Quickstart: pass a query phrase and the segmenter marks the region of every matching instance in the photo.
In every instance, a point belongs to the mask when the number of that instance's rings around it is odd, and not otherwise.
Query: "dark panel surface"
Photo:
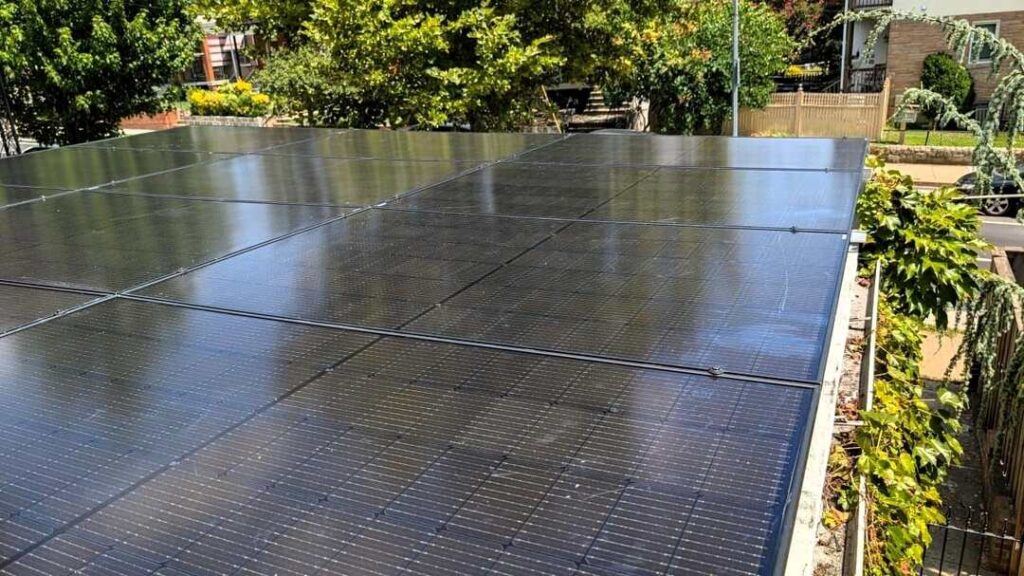
[[[0,184],[8,184],[73,189],[94,186],[146,174],[225,157],[206,153],[115,149],[79,147],[67,147],[58,149],[35,152],[13,157],[0,158]]]
[[[567,165],[545,166],[529,164],[499,163],[394,202],[391,206],[404,209],[441,211],[445,212],[574,218],[580,217],[652,173],[651,169],[584,167]]]
[[[729,372],[816,382],[847,242],[841,235],[637,225],[578,223],[405,327],[408,331],[535,348],[582,353],[702,369],[717,367]]]
[[[832,172],[680,169],[662,168],[590,213],[587,218],[605,220],[728,226],[745,226],[835,230],[845,232],[850,229],[854,206],[862,181],[860,172]]]
[[[714,366],[741,373],[806,380],[816,379],[846,241],[841,235],[592,223],[576,223],[499,270],[495,267],[540,240],[562,222],[373,210],[150,287],[144,294],[183,302],[291,317],[388,328],[404,326],[408,331],[505,344],[601,355],[704,369]]]
[[[0,278],[47,284],[115,291],[129,288],[158,277],[226,254],[327,219],[341,212],[335,208],[204,202],[150,197],[81,192],[46,201],[14,206],[0,211],[0,237],[5,239],[5,247],[0,256]]]
[[[867,141],[800,138],[755,138],[693,137],[651,135],[579,134],[536,151],[523,154],[517,161],[542,163],[619,164],[722,168],[761,168],[781,170],[862,170]]]
[[[4,185],[0,184],[0,207],[11,204],[40,199],[45,197],[64,192],[65,190]]]
[[[368,130],[349,130],[332,137],[275,148],[271,154],[292,154],[347,158],[366,158],[412,160],[484,161],[495,160],[511,156],[533,147],[558,140],[562,135],[509,133],[471,133]]]
[[[19,560],[11,570],[45,567],[53,573],[75,570],[85,573],[140,574],[163,568],[182,574],[347,574],[574,574],[580,565],[598,573],[653,574],[701,566],[718,573],[765,574],[772,566],[803,427],[810,413],[812,393],[806,389],[666,373],[396,339],[385,338],[205,446]],[[199,386],[168,371],[155,372],[133,362],[140,371],[119,370],[114,385],[97,378],[72,388],[85,402],[69,412],[63,403],[52,414],[66,429],[59,451],[102,436],[104,453],[90,445],[76,461],[80,467],[105,456],[108,463],[95,477],[130,480],[136,473],[208,438],[248,406],[296,384],[263,377],[255,386]],[[152,354],[169,341],[165,363],[181,356],[175,330],[191,321],[216,331],[241,328],[248,345],[281,341],[263,332],[277,326],[230,319],[231,327],[196,313],[186,313],[162,335],[141,345]],[[278,373],[278,349],[226,351],[242,374]],[[325,341],[325,332],[294,331],[289,345],[332,351],[335,358],[356,344],[356,340]],[[17,372],[18,382],[43,378],[46,387],[17,386],[18,400],[76,384],[77,377]],[[43,519],[58,525],[65,505],[31,506],[36,523],[17,532],[36,539]],[[156,408],[183,412],[200,423],[192,436],[179,434],[186,427]],[[154,408],[127,422],[115,407],[135,414],[131,401]],[[37,454],[30,443],[7,453],[8,461]],[[219,350],[186,348],[196,365]],[[44,419],[36,431],[18,430],[20,443],[45,433]],[[204,400],[227,404],[222,411],[196,405]],[[139,447],[120,459],[110,457],[128,446]],[[88,353],[77,361],[87,366],[97,363]],[[94,347],[114,345],[104,337]]]
[[[369,205],[452,176],[475,165],[450,162],[414,162],[338,159],[307,156],[249,155],[213,164],[207,164],[130,181],[109,189],[124,192],[271,202],[349,205]]]
[[[191,303],[304,319],[343,322],[390,328],[396,327],[422,313],[548,236],[560,223],[555,222],[372,210],[271,244],[146,289],[143,294]]]
[[[0,449],[0,564],[158,470],[180,460],[185,454],[216,437],[370,342],[369,338],[355,334],[114,300],[0,339]],[[61,573],[43,563],[43,574]],[[122,567],[124,574],[138,574],[144,571]],[[196,510],[188,522],[202,521]],[[153,518],[154,530],[162,522]]]
[[[0,284],[0,334],[40,319],[52,316],[59,312],[87,302],[96,297],[59,291],[40,289]]]
[[[88,147],[168,150],[187,150],[208,152],[239,153],[253,152],[284,144],[289,144],[304,140],[326,137],[339,131],[328,129],[291,127],[282,128],[212,126],[185,126],[167,130],[161,130],[126,137],[114,138],[82,144]]]

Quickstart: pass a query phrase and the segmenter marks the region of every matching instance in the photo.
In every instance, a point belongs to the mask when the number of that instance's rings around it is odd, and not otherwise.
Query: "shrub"
[[[223,85],[214,90],[208,90],[196,89],[189,92],[188,99],[192,114],[199,116],[231,116],[254,117],[266,116],[270,113],[271,107],[270,97],[264,94],[254,92],[251,83],[240,80],[235,82]]]
[[[924,88],[944,96],[959,109],[963,110],[973,105],[973,78],[965,67],[952,56],[946,53],[940,52],[931,54],[924,59],[921,77],[921,83]]]
[[[860,225],[868,234],[868,242],[863,249],[864,262],[871,264],[880,259],[882,268],[882,291],[893,296],[894,313],[917,317],[922,320],[933,314],[938,328],[944,329],[948,321],[948,310],[973,294],[977,287],[974,271],[977,252],[988,246],[978,238],[980,220],[973,206],[959,201],[961,194],[953,189],[926,191],[916,188],[910,178],[894,170],[886,170],[882,162],[871,158],[868,165],[874,169],[873,177],[858,200],[857,212]]]

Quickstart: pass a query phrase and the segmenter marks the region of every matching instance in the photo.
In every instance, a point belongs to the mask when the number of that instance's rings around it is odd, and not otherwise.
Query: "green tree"
[[[276,43],[290,44],[300,39],[300,33],[304,24],[312,13],[314,3],[310,0],[195,0],[194,8],[197,13],[210,20],[215,21],[218,28],[229,31],[255,30],[258,38]]]
[[[139,4],[122,0],[0,0],[0,18],[4,31],[0,36],[0,74],[4,74],[11,95],[15,121],[22,132],[44,143],[70,144],[113,135],[117,132],[119,120],[129,115],[157,112],[162,101],[157,89],[190,62],[199,33],[187,10],[187,0],[158,0]]]
[[[944,97],[960,110],[967,110],[973,103],[973,78],[965,66],[948,53],[940,52],[928,55],[923,62],[921,78],[922,87]],[[928,115],[934,117],[941,113],[941,109],[926,110]]]
[[[650,101],[650,126],[653,131],[668,133],[719,133],[731,109],[732,71],[732,10],[730,1],[718,0],[695,2],[679,0],[668,10],[637,25],[638,39],[632,46],[631,69],[621,76],[607,78],[618,99],[638,98]],[[768,7],[742,0],[740,13],[742,41],[740,46],[741,68],[740,103],[745,106],[764,107],[774,90],[773,77],[784,69],[794,45],[780,16]]]
[[[508,129],[525,120],[540,104],[540,87],[551,80],[563,61],[556,53],[549,36],[525,40],[513,14],[500,14],[491,6],[449,2],[426,5],[401,0],[339,0],[317,4],[305,27],[303,47],[277,52],[256,79],[263,89],[286,99],[293,108],[314,106],[302,114],[306,119],[321,123],[354,126],[440,126],[446,124],[468,124],[475,129]]]

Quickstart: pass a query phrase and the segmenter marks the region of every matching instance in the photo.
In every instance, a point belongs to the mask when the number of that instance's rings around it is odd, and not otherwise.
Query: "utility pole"
[[[740,71],[739,34],[740,11],[739,0],[733,0],[733,51],[732,55],[733,67],[732,106],[732,136],[737,138],[739,131],[739,105]]]

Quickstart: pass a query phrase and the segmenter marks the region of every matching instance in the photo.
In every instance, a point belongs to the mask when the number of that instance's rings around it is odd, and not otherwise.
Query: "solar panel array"
[[[633,135],[477,134],[194,127],[120,138],[0,160],[0,521],[0,574],[490,574],[501,575],[766,574],[780,568],[843,268],[865,146],[862,141],[692,138]]]

